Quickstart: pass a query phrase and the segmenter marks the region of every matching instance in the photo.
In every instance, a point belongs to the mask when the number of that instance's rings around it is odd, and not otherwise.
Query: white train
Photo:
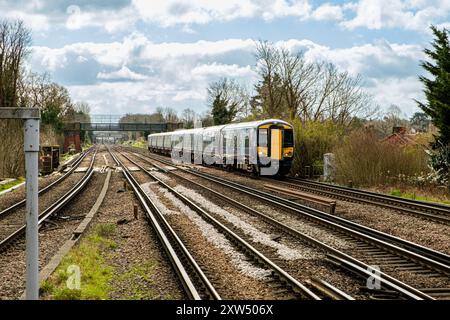
[[[153,134],[148,135],[148,148],[150,152],[171,155],[172,159],[199,164],[219,165],[232,169],[242,169],[255,174],[278,175],[286,175],[290,170],[294,153],[294,140],[293,127],[285,121],[276,119],[264,120],[200,128]]]

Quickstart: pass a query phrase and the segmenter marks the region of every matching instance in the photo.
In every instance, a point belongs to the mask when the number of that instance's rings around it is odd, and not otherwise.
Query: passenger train
[[[153,134],[148,135],[148,151],[156,153],[171,155],[173,160],[179,160],[197,164],[220,165],[229,169],[242,169],[257,175],[286,175],[290,170],[294,154],[294,137],[292,125],[284,121],[276,119],[264,120],[200,128]]]

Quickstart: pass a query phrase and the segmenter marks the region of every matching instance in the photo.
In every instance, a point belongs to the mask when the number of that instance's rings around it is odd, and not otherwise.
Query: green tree
[[[286,102],[283,95],[284,89],[282,78],[276,73],[270,81],[267,75],[264,78],[254,86],[256,94],[251,99],[250,103],[253,114],[262,118],[289,118],[289,111],[285,102]],[[274,103],[271,101],[277,101]]]
[[[217,94],[213,102],[212,107],[211,113],[213,118],[213,121],[214,125],[219,125],[228,123],[232,121],[232,115],[227,108],[227,102],[226,100],[222,98],[221,94]]]
[[[439,30],[435,26],[431,26],[435,38],[432,44],[432,49],[425,49],[424,51],[431,61],[422,61],[421,66],[431,74],[432,78],[428,78],[424,76],[419,77],[420,81],[424,84],[424,91],[427,101],[424,103],[418,102],[419,106],[431,119],[433,123],[440,131],[437,139],[444,144],[450,144],[450,46],[447,29]]]
[[[410,120],[411,125],[417,130],[421,132],[427,132],[430,120],[427,114],[426,114],[422,112],[415,112],[412,116]]]
[[[448,30],[444,29],[440,30],[434,26],[431,26],[434,38],[431,49],[426,48],[424,51],[431,61],[422,61],[421,66],[433,77],[429,78],[422,76],[418,77],[424,85],[424,91],[426,98],[426,103],[418,102],[419,107],[430,117],[432,122],[439,130],[439,134],[435,136],[435,141],[433,144],[434,153],[432,155],[431,164],[438,174],[441,182],[447,183],[450,188],[450,152],[448,152],[450,141],[450,45],[448,35]]]

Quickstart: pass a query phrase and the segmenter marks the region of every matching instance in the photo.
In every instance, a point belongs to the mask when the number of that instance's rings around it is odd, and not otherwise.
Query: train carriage
[[[276,119],[264,120],[200,128],[148,135],[148,149],[152,152],[166,154],[170,154],[174,157],[189,162],[220,165],[230,169],[241,169],[257,174],[264,174],[265,168],[276,168],[269,174],[286,175],[290,170],[294,153],[294,136],[292,126],[287,122]]]

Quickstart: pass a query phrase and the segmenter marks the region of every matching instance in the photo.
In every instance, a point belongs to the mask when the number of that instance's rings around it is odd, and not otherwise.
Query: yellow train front
[[[258,155],[259,173],[261,173],[265,168],[274,166],[275,165],[271,162],[276,159],[278,168],[274,167],[274,170],[278,170],[276,173],[272,174],[268,171],[269,175],[286,175],[290,171],[292,164],[294,153],[294,139],[293,128],[289,123],[279,120],[266,120],[269,122],[258,125],[258,144],[257,151]]]
[[[294,152],[294,137],[292,125],[282,120],[271,119],[257,121],[238,123],[202,128],[154,134],[148,135],[148,149],[152,152],[164,154],[169,154],[174,158],[187,162],[211,165],[219,165],[231,169],[238,169],[247,171],[257,175],[284,175],[289,172],[292,164]]]

